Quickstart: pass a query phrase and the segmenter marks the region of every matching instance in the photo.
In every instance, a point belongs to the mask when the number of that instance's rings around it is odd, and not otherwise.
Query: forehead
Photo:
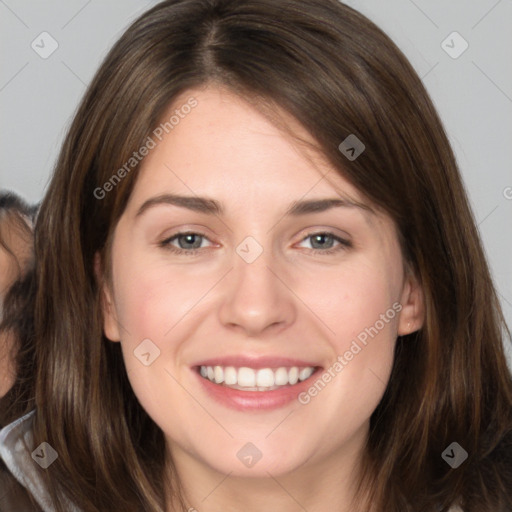
[[[271,121],[252,105],[225,89],[208,87],[203,89],[189,90],[178,96],[162,117],[162,125],[192,97],[196,98],[197,106],[186,115],[180,117],[179,122],[169,130],[143,160],[134,193],[134,201],[139,201],[147,195],[171,191],[193,195],[209,195],[227,203],[239,202],[238,207],[243,206],[249,197],[254,201],[263,204],[271,200],[275,202],[290,202],[300,198],[337,197],[363,202],[363,195],[328,163],[321,153],[311,148],[317,145],[305,128],[284,111],[279,112],[280,117],[293,134],[288,133]],[[296,137],[306,141],[307,145],[299,142]]]
[[[24,248],[29,241],[26,232],[29,228],[29,219],[24,218],[24,216],[16,212],[9,211],[0,215],[0,239],[11,251],[15,252]],[[26,230],[22,229],[25,227],[23,224],[27,224],[26,225]],[[2,244],[0,244],[0,249],[3,249]]]

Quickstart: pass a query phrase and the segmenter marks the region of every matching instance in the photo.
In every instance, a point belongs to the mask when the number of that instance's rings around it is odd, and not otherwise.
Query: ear
[[[116,314],[115,305],[112,292],[104,277],[101,255],[97,251],[94,258],[94,270],[97,281],[101,289],[100,294],[101,308],[103,316],[103,330],[106,337],[113,342],[120,342],[120,332]]]
[[[398,335],[403,336],[414,332],[422,328],[424,323],[425,309],[423,288],[412,270],[407,269],[400,302],[402,306],[398,323]]]

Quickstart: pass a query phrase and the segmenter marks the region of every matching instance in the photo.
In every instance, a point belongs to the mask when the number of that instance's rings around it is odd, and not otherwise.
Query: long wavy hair
[[[393,219],[399,232],[403,255],[422,283],[427,314],[421,331],[397,339],[394,365],[387,389],[371,420],[359,490],[366,493],[377,511],[424,512],[445,511],[456,502],[467,512],[510,512],[512,508],[512,382],[502,343],[510,340],[454,156],[442,125],[423,84],[401,51],[377,26],[351,8],[334,0],[171,0],[156,5],[134,22],[110,51],[87,90],[67,134],[39,214],[36,230],[36,278],[35,319],[36,351],[35,394],[25,408],[35,407],[34,443],[49,442],[60,457],[42,473],[57,512],[65,512],[69,499],[85,512],[165,510],[166,470],[173,476],[173,496],[180,496],[179,482],[170,461],[164,459],[164,435],[139,404],[128,381],[119,344],[109,342],[102,333],[101,288],[93,270],[96,252],[108,259],[106,249],[136,181],[139,167],[134,167],[104,195],[97,193],[146,141],[175,97],[189,89],[216,83],[251,102],[276,122],[279,109],[293,115],[314,138],[318,150],[344,178]],[[470,455],[460,467],[452,470],[441,455],[454,440]],[[367,146],[363,154],[351,162],[337,147],[351,133]]]

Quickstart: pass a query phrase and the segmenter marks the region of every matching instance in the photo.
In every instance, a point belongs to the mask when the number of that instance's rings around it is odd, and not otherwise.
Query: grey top
[[[0,511],[5,512],[53,512],[49,499],[46,494],[40,473],[56,458],[57,453],[48,446],[39,446],[34,451],[32,431],[32,425],[35,409],[0,430]],[[81,512],[74,505],[70,504],[68,510],[72,512]]]

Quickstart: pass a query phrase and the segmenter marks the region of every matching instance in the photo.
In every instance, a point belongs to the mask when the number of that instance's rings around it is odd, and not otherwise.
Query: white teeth
[[[254,387],[256,384],[256,374],[254,370],[250,368],[245,367],[241,367],[238,371],[238,385],[244,387]]]
[[[289,377],[288,375],[289,383],[290,385],[294,385],[298,382],[299,376],[299,371],[297,367],[292,367],[289,372]]]
[[[280,367],[275,373],[275,385],[279,385],[280,386],[288,384],[288,371],[285,367]]]
[[[232,385],[237,384],[237,370],[233,367],[226,367],[224,371],[225,384],[228,385]]]
[[[299,380],[301,381],[305,380],[311,376],[313,372],[313,369],[311,368],[304,368],[300,370],[299,375]]]
[[[201,376],[217,384],[222,385],[236,389],[243,389],[249,391],[266,391],[289,385],[294,385],[309,378],[314,373],[315,367],[280,367],[276,369],[268,368],[254,369],[247,367],[236,368],[231,366],[226,367],[218,366],[200,366],[200,372]]]
[[[223,368],[219,366],[215,366],[214,369],[214,379],[217,384],[222,383],[224,380],[224,372]]]
[[[257,371],[256,378],[256,385],[259,387],[270,387],[274,386],[275,380],[274,372],[270,369],[266,368],[267,369],[261,369]]]

